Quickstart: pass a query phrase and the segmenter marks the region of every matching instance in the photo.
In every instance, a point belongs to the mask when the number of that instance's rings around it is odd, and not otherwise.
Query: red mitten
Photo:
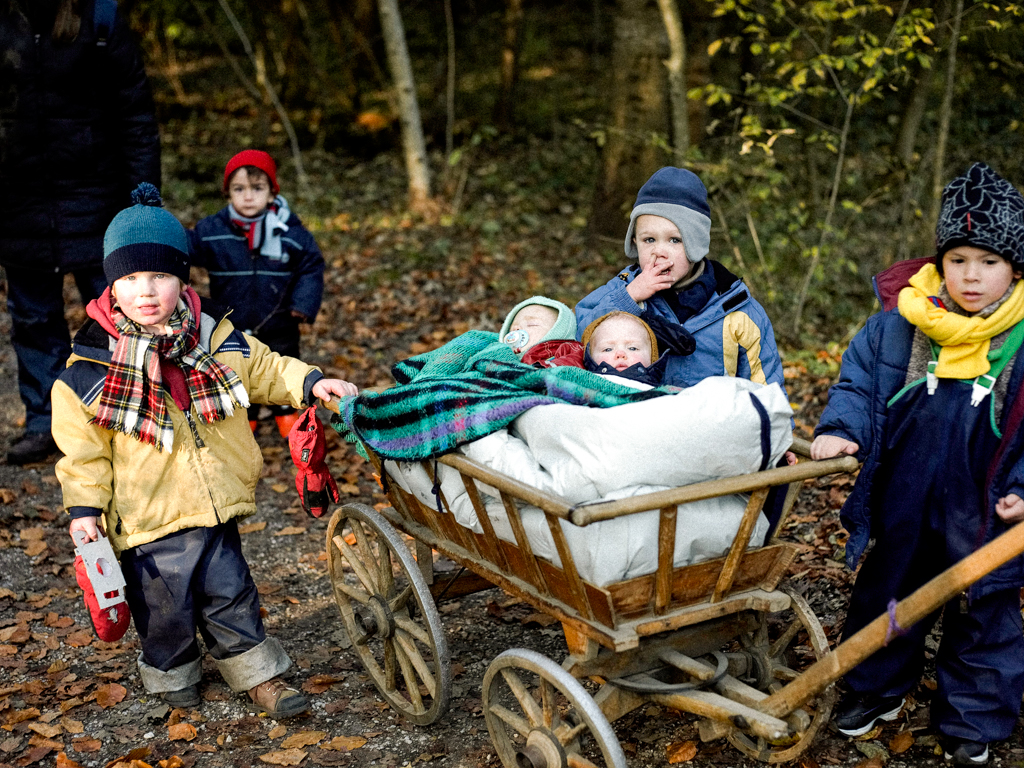
[[[296,478],[296,486],[304,510],[314,518],[319,518],[326,512],[331,501],[338,503],[340,498],[337,486],[324,462],[326,449],[323,427],[316,415],[316,407],[312,406],[302,413],[297,422],[293,425],[289,434],[290,453],[298,471]]]
[[[74,562],[76,579],[84,594],[84,598],[96,634],[99,639],[106,642],[114,642],[122,638],[126,632],[130,623],[130,614],[127,604],[117,591],[104,594],[106,607],[100,607],[100,602],[88,574],[87,566],[81,555],[76,555]],[[110,563],[104,559],[97,560],[96,566],[102,576],[110,577]],[[109,606],[111,601],[119,598],[120,602]]]

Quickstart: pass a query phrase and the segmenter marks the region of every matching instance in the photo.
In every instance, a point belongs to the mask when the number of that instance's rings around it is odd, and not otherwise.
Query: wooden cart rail
[[[458,471],[483,532],[479,533],[457,522],[443,493],[438,496],[444,515],[404,490],[393,479],[388,490],[393,509],[381,510],[391,524],[490,583],[501,587],[561,621],[568,632],[618,651],[635,647],[644,636],[670,631],[758,605],[767,610],[775,603],[769,597],[797,553],[795,545],[774,541],[760,548],[748,549],[751,533],[771,487],[856,469],[854,457],[812,462],[651,493],[620,501],[581,505],[531,487],[464,456],[455,454],[442,457],[437,461]],[[579,574],[561,526],[561,519],[574,523],[578,514],[586,524],[647,511],[659,512],[658,565],[654,573],[600,587],[583,579]],[[677,504],[740,492],[752,492],[739,528],[727,556],[680,567],[673,566]],[[519,505],[522,501],[543,510],[562,567],[535,554],[525,529]],[[515,539],[513,543],[497,537],[477,483],[497,489]],[[421,462],[429,478],[436,480],[433,462]],[[379,472],[386,474],[382,461],[370,451],[371,459]],[[806,442],[796,447],[806,451]]]

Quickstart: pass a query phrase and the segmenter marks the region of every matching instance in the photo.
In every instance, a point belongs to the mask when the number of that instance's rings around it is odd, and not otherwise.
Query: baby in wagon
[[[563,366],[583,367],[583,345],[576,341],[576,321],[574,313],[567,305],[543,296],[534,296],[517,304],[507,315],[499,333],[499,338],[503,343],[508,344],[523,363],[540,368]]]

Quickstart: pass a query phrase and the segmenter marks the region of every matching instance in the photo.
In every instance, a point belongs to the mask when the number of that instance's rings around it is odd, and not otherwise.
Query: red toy
[[[316,415],[316,407],[312,406],[304,411],[293,426],[289,434],[290,453],[298,471],[296,478],[296,486],[304,510],[314,518],[319,518],[326,512],[331,502],[338,503],[340,498],[336,483],[324,462],[326,450],[323,426]]]
[[[106,642],[115,642],[124,636],[130,623],[130,612],[123,593],[125,582],[118,563],[108,540],[104,537],[92,542],[86,541],[84,532],[76,531],[72,534],[77,547],[74,564],[77,582],[82,589],[92,624],[98,638]]]

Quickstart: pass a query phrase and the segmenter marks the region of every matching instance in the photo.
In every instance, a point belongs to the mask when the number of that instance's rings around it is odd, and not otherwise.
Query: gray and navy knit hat
[[[631,216],[624,243],[625,255],[637,260],[639,254],[634,239],[637,216],[648,214],[660,216],[672,222],[679,229],[688,261],[696,264],[709,253],[711,221],[706,188],[702,181],[691,171],[674,167],[664,167],[654,173],[639,191]]]
[[[1024,268],[1024,196],[1010,183],[985,164],[979,162],[972,165],[965,174],[951,181],[943,191],[940,217],[936,229],[936,264],[941,274],[943,255],[951,249],[966,245],[981,248],[1003,257],[1018,269]]]
[[[131,194],[134,205],[119,212],[112,220],[105,233],[103,243],[104,258],[103,263],[104,273],[110,285],[122,277],[137,272],[162,272],[178,276],[183,282],[188,283],[190,262],[188,240],[184,229],[172,213],[162,208],[160,193],[154,185],[143,181]]]

